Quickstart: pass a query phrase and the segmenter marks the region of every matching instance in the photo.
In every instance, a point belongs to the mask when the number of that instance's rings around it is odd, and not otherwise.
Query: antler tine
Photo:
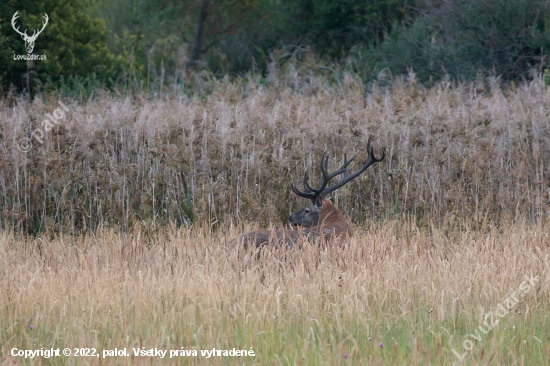
[[[330,180],[334,177],[327,172],[328,166],[329,155],[325,149],[321,157],[320,162],[320,169],[322,173],[322,177],[321,186],[318,188],[312,188],[308,181],[307,169],[304,173],[303,182],[304,191],[300,191],[293,183],[291,188],[294,193],[299,196],[310,199],[314,201],[319,197],[321,197],[324,189]]]
[[[344,162],[341,167],[332,173],[328,174],[328,161],[330,156],[325,149],[320,160],[320,168],[322,175],[322,180],[319,188],[312,188],[308,182],[307,171],[304,173],[303,182],[304,191],[299,191],[292,182],[291,188],[294,193],[299,196],[310,199],[314,201],[320,197],[323,197],[329,193],[341,187],[361,174],[372,164],[382,161],[385,157],[384,152],[381,158],[376,158],[369,139],[367,143],[367,151],[368,157],[366,162],[361,169],[360,169],[351,176],[348,175],[348,167],[358,154],[357,151],[348,161],[346,153],[344,156]],[[333,186],[326,188],[329,181],[342,173],[343,177],[340,182]]]
[[[293,192],[297,195],[301,197],[308,198],[313,200],[317,197],[318,197],[319,193],[309,185],[307,178],[307,169],[304,173],[303,182],[303,186],[305,190],[306,191],[302,191],[298,190],[294,183],[291,184],[291,188]]]
[[[299,191],[294,184],[293,182],[291,185],[291,190],[297,195],[306,198],[310,198],[308,194],[304,192]]]
[[[321,185],[316,191],[319,193],[321,193],[328,183],[330,179],[330,177],[327,170],[328,170],[328,161],[330,156],[325,149],[322,155],[320,162],[320,169],[322,174],[322,178]]]
[[[321,157],[320,162],[320,168],[322,175],[322,179],[320,188],[313,188],[308,184],[307,180],[304,180],[304,185],[310,192],[315,194],[317,198],[326,186],[331,178],[327,171],[328,167],[328,161],[330,156],[325,148]]]
[[[325,196],[322,193],[325,189],[326,186],[330,180],[337,176],[341,174],[346,173],[348,165],[354,160],[357,155],[357,153],[350,159],[348,161],[346,156],[344,156],[344,163],[339,169],[329,175],[328,170],[328,161],[330,156],[324,153],[321,160],[320,168],[323,176],[321,186],[317,189],[313,191],[320,193],[321,196]]]
[[[341,187],[357,177],[361,174],[373,164],[382,161],[385,157],[384,151],[380,158],[376,158],[374,155],[373,147],[372,147],[369,139],[367,143],[367,151],[368,157],[366,163],[356,172],[350,176],[347,176],[347,172],[344,177],[340,182],[333,186],[329,187],[325,189],[321,192],[321,196],[324,196]],[[336,172],[332,174],[337,175],[346,172],[341,169],[345,169],[350,162],[354,159],[357,154],[357,152],[350,160],[345,162],[344,165]]]
[[[358,153],[357,151],[348,161],[346,154],[344,157],[344,162],[340,168],[334,172],[330,174],[329,175],[327,171],[328,163],[328,158],[325,162],[324,170],[323,168],[322,170],[324,179],[325,179],[328,184],[328,181],[341,174],[345,173],[347,170],[347,166],[354,160]]]
[[[348,170],[346,165],[346,168],[343,173],[343,179],[346,179],[348,176]],[[344,153],[344,161],[347,161],[347,155],[348,154]],[[353,160],[357,154],[357,152],[352,159],[350,160]]]
[[[308,179],[307,171],[304,172],[303,185],[305,189],[306,189],[308,193],[311,193],[315,191],[309,184]]]

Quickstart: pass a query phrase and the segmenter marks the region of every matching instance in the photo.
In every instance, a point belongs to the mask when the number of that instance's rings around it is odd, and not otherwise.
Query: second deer
[[[356,157],[357,153],[348,160],[344,156],[344,163],[340,168],[332,173],[328,173],[329,154],[323,153],[320,163],[320,168],[322,175],[322,180],[319,188],[310,187],[306,171],[303,178],[303,191],[299,190],[293,183],[291,187],[293,192],[298,196],[310,199],[312,203],[289,216],[287,221],[293,226],[302,228],[291,230],[257,230],[240,235],[236,242],[241,242],[247,247],[253,244],[258,248],[269,243],[293,245],[304,239],[313,241],[317,238],[324,240],[339,240],[346,239],[352,236],[352,230],[347,220],[341,212],[333,205],[331,201],[325,198],[328,194],[343,186],[359,176],[372,165],[384,160],[385,153],[379,159],[375,157],[369,140],[367,144],[368,159],[363,166],[352,175],[348,175],[348,166]],[[340,175],[344,176],[337,184],[327,187],[329,181]]]

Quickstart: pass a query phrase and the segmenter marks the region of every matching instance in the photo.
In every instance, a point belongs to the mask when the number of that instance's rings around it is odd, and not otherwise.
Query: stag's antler
[[[369,139],[367,143],[367,149],[368,157],[366,163],[356,172],[349,177],[347,173],[349,164],[354,160],[357,155],[357,152],[348,161],[344,155],[344,164],[337,170],[329,175],[328,170],[328,161],[329,157],[325,150],[322,155],[320,163],[320,169],[322,173],[322,181],[320,187],[316,189],[311,187],[308,182],[307,171],[304,174],[303,183],[304,191],[299,191],[293,183],[291,186],[292,191],[297,195],[302,197],[311,199],[314,202],[341,187],[357,177],[361,174],[373,164],[381,161],[386,157],[384,152],[381,158],[375,158],[372,147]],[[328,187],[326,187],[329,181],[342,173],[343,177],[341,181],[335,185]]]

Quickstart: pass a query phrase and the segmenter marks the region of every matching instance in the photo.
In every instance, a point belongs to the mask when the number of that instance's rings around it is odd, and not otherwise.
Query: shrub
[[[451,1],[427,2],[422,9],[421,16],[417,17],[412,24],[397,27],[387,35],[379,50],[377,70],[387,67],[395,73],[403,73],[411,67],[422,81],[433,77],[439,78],[446,73],[464,79],[473,79],[480,73],[487,75],[499,75],[508,80],[521,78],[527,76],[530,70],[538,66],[545,66],[550,44],[550,4],[546,2],[534,2],[526,0],[489,0],[485,1],[466,0],[462,1]]]

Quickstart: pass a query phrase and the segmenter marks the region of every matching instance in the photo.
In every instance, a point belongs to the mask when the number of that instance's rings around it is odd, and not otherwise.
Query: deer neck
[[[324,198],[322,199],[323,205],[323,209],[319,221],[322,226],[326,227],[331,226],[335,224],[341,225],[345,224],[347,227],[347,221],[341,212],[334,206],[330,200]]]

